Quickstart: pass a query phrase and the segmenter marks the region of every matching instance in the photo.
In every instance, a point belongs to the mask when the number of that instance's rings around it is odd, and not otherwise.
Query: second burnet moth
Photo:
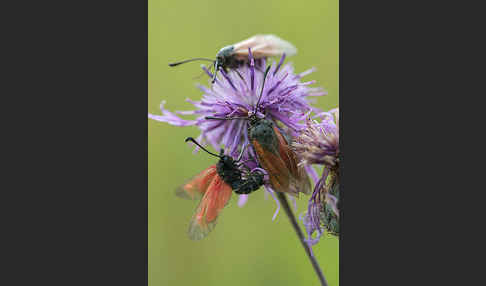
[[[230,156],[224,154],[223,148],[219,155],[213,153],[207,150],[191,137],[187,137],[185,141],[190,141],[197,145],[203,150],[208,153],[219,158],[218,163],[207,168],[176,190],[176,195],[183,198],[190,199],[200,199],[200,202],[191,220],[188,232],[189,238],[193,240],[199,240],[207,236],[215,226],[218,215],[228,202],[233,191],[238,194],[248,194],[259,189],[264,183],[264,174],[258,170],[249,171],[243,174],[244,162],[241,162],[244,151],[243,147],[238,158],[235,160]]]
[[[248,62],[248,50],[251,49],[253,56],[256,60],[274,56],[280,56],[285,53],[286,56],[291,56],[297,53],[297,49],[289,42],[284,40],[273,34],[266,34],[264,35],[256,35],[235,44],[221,48],[216,55],[216,59],[200,58],[194,58],[169,64],[172,67],[185,63],[195,61],[209,61],[213,63],[214,70],[212,82],[213,84],[215,82],[217,73],[221,68],[227,72],[228,69],[234,69],[243,64]]]

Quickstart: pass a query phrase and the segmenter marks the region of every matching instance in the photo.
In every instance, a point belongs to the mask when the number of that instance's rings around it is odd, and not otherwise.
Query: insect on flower
[[[268,66],[264,74],[261,92],[253,111],[246,117],[230,117],[220,118],[207,115],[206,119],[219,120],[228,120],[241,119],[248,120],[248,135],[259,162],[263,169],[268,172],[270,184],[275,191],[298,195],[299,191],[309,195],[311,191],[310,181],[307,174],[303,166],[298,166],[296,156],[290,146],[291,139],[289,135],[281,132],[277,125],[271,120],[260,117],[258,114],[262,114],[259,108],[261,98],[265,85],[266,78],[271,66]]]
[[[215,60],[204,58],[194,58],[169,64],[172,67],[188,62],[200,60],[213,62],[214,72],[212,80],[213,84],[216,79],[217,72],[222,68],[226,73],[228,69],[234,69],[248,62],[248,49],[251,48],[254,59],[260,59],[273,56],[280,56],[285,53],[288,57],[296,54],[297,50],[292,44],[276,36],[276,35],[269,34],[267,35],[256,35],[235,44],[224,47],[218,51]]]
[[[217,218],[219,214],[229,201],[233,190],[238,194],[248,194],[259,189],[264,183],[264,176],[262,172],[258,170],[251,171],[246,174],[246,178],[242,178],[242,172],[240,169],[244,162],[240,162],[243,156],[244,148],[236,161],[230,156],[224,154],[224,150],[222,149],[219,156],[207,150],[191,137],[187,137],[185,141],[190,141],[194,143],[209,154],[219,158],[218,163],[207,168],[176,190],[176,195],[183,198],[192,199],[201,198],[200,202],[194,215],[191,220],[188,232],[189,238],[193,240],[199,240],[208,235],[211,230],[215,227]]]

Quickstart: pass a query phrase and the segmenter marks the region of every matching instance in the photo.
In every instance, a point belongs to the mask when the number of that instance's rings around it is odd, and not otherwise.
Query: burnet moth
[[[191,179],[185,184],[176,190],[176,195],[183,198],[190,199],[200,199],[199,204],[190,222],[188,233],[190,239],[195,240],[200,240],[207,236],[215,227],[217,218],[222,209],[227,205],[233,191],[238,194],[248,194],[259,189],[264,183],[264,175],[261,171],[257,170],[245,173],[243,179],[241,168],[244,168],[243,163],[245,162],[240,162],[244,152],[244,147],[236,161],[231,156],[225,155],[222,148],[219,156],[207,150],[191,137],[187,137],[185,141],[190,141],[197,145],[203,150],[209,154],[219,158],[218,163],[207,168]]]
[[[233,69],[238,67],[243,64],[248,62],[248,49],[250,48],[255,59],[260,59],[275,56],[280,56],[285,53],[287,56],[291,56],[297,53],[297,49],[290,43],[272,34],[267,34],[265,35],[256,35],[235,44],[224,47],[218,51],[215,60],[206,58],[194,58],[169,64],[172,67],[185,63],[200,60],[213,62],[214,72],[212,82],[213,84],[215,82],[217,73],[221,68],[227,72],[227,69]]]

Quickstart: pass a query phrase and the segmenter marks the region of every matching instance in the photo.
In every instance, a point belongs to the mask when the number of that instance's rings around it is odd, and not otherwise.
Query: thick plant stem
[[[322,286],[328,286],[327,282],[317,261],[313,255],[309,246],[305,241],[304,235],[301,229],[297,223],[296,219],[291,209],[287,199],[284,193],[280,192],[276,192],[277,198],[278,198],[290,221],[292,226],[294,229],[301,243],[304,248],[307,255],[319,279]]]

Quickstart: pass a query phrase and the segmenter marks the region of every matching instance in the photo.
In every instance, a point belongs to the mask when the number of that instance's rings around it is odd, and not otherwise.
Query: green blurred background
[[[247,204],[242,209],[237,206],[237,195],[233,195],[230,203],[223,212],[214,231],[202,241],[192,241],[187,238],[187,227],[197,203],[180,199],[174,195],[174,189],[217,160],[204,153],[192,154],[192,148],[183,141],[188,136],[196,137],[199,133],[196,127],[176,127],[148,119],[148,271],[149,285],[233,285],[318,285],[318,281],[308,260],[285,214],[281,212],[275,221],[270,220],[277,206],[271,197],[265,200],[263,188],[250,196]],[[195,86],[196,81],[208,85],[207,76],[194,80],[200,73],[199,63],[193,63],[173,68],[167,67],[169,62],[195,57],[213,57],[221,47],[240,41],[258,33],[273,33],[293,43],[298,49],[298,54],[286,60],[293,63],[297,73],[316,66],[318,71],[307,76],[305,80],[318,80],[316,85],[326,88],[329,94],[318,99],[318,107],[325,110],[338,106],[338,1],[326,0],[304,1],[180,1],[148,0],[148,109],[150,113],[160,114],[159,105],[162,100],[167,100],[166,108],[170,110],[191,110],[192,105],[184,101],[187,97],[198,101],[202,94]],[[314,252],[330,285],[339,285],[339,244],[337,239],[325,236],[314,248]],[[298,215],[305,210],[308,197],[302,196],[298,203]]]

